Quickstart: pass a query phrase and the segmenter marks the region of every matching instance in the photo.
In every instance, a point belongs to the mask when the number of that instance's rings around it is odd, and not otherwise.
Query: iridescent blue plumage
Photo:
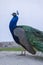
[[[14,32],[13,32],[16,27],[17,22],[18,20],[18,16],[16,15],[14,15],[9,24],[9,28],[14,40],[17,42],[15,43],[19,43],[19,41],[18,37],[14,35]],[[15,14],[16,14],[16,13],[15,12]]]
[[[13,17],[10,22],[9,27],[11,32],[13,32],[14,28],[16,28],[16,25],[18,20],[18,16],[17,15]]]

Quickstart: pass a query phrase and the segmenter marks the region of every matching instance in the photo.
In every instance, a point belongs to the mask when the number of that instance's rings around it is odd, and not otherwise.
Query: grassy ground
[[[18,48],[0,48],[0,51],[21,51],[25,49],[21,47],[16,47]]]

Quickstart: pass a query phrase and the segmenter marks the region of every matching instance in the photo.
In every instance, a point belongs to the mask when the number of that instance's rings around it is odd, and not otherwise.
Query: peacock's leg
[[[24,50],[26,49],[22,50],[20,55],[21,55],[25,56],[26,54],[26,50]]]

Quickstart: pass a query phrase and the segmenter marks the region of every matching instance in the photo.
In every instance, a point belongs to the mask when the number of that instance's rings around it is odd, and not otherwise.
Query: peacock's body
[[[18,20],[18,17],[15,12],[15,15],[13,12],[13,17],[9,25],[10,30],[15,41],[22,46],[29,52],[33,54],[37,53],[36,52],[36,50],[43,52],[43,32],[29,26],[23,26],[25,25],[21,26],[16,26],[16,24]]]

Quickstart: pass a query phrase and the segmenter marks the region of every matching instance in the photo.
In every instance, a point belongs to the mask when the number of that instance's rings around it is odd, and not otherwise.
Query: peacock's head
[[[19,14],[18,10],[15,14],[15,12],[11,13],[13,14],[11,15],[15,17],[16,15],[20,15]]]

